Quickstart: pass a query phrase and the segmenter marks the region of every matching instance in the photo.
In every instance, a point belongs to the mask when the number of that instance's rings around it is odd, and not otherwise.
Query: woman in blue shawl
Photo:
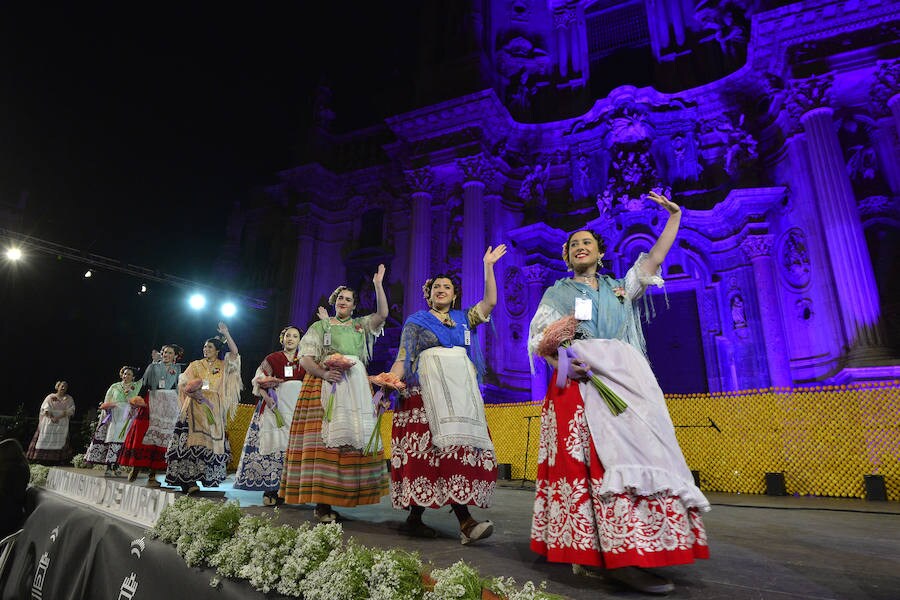
[[[403,327],[399,354],[390,372],[405,381],[406,387],[392,421],[391,495],[393,507],[410,511],[402,532],[419,537],[436,537],[436,532],[421,521],[425,508],[439,508],[450,504],[459,522],[462,543],[466,544],[491,536],[493,525],[490,521],[477,522],[470,514],[468,505],[489,508],[497,476],[497,463],[487,424],[479,385],[485,364],[475,333],[476,326],[487,321],[497,301],[496,284],[492,266],[507,252],[504,244],[494,248],[488,247],[483,259],[485,283],[484,295],[481,301],[466,310],[456,309],[460,291],[459,283],[452,276],[441,274],[429,279],[422,288],[430,308],[410,315]]]

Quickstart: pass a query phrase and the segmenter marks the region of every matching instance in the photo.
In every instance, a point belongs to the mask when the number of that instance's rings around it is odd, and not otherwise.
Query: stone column
[[[305,326],[313,316],[313,311],[311,295],[316,288],[314,280],[314,266],[316,262],[315,249],[316,227],[311,221],[311,216],[308,207],[304,207],[291,219],[297,231],[297,248],[290,304],[290,323],[300,326]]]
[[[792,382],[788,355],[778,298],[778,283],[776,279],[771,253],[773,242],[773,236],[767,235],[749,235],[742,241],[741,248],[745,255],[751,262],[756,288],[756,295],[759,307],[763,338],[768,366],[771,386],[790,386]]]
[[[806,134],[818,211],[830,257],[845,335],[850,345],[849,366],[868,366],[886,357],[880,320],[880,304],[873,269],[855,199],[832,118],[833,112],[829,105],[832,77],[829,75],[793,82],[788,107],[799,120]]]
[[[430,190],[433,182],[433,174],[429,166],[417,169],[404,171],[406,182],[411,191],[411,213],[409,223],[409,242],[407,280],[404,287],[404,298],[403,313],[405,317],[426,307],[421,287],[430,274],[431,228],[431,211],[432,195]]]
[[[463,199],[462,280],[462,306],[471,306],[482,298],[484,290],[484,280],[483,257],[486,249],[485,234],[485,202],[484,195],[486,184],[491,178],[490,165],[484,157],[480,156],[459,159],[457,163],[463,175]]]

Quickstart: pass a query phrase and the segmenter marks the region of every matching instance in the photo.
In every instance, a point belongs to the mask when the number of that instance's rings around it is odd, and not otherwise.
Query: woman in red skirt
[[[161,361],[154,361],[145,370],[139,395],[145,404],[132,406],[133,421],[128,431],[119,461],[123,465],[133,467],[128,481],[134,482],[143,468],[148,470],[147,487],[161,487],[156,477],[158,471],[166,471],[165,455],[179,412],[180,406],[178,402],[177,384],[181,371],[181,365],[176,362],[183,357],[184,352],[182,348],[174,343],[162,347],[160,354]]]
[[[424,291],[430,310],[416,312],[407,319],[401,335],[400,350],[390,373],[406,382],[406,392],[402,395],[392,423],[391,494],[393,507],[410,511],[403,532],[417,537],[436,537],[436,531],[422,522],[424,509],[450,505],[459,522],[462,543],[467,544],[490,536],[494,525],[489,521],[478,522],[470,514],[468,505],[489,508],[497,477],[497,463],[484,412],[483,401],[478,385],[484,366],[474,328],[487,320],[497,301],[493,264],[507,252],[503,244],[495,248],[488,248],[484,256],[485,289],[483,298],[479,303],[465,311],[453,308],[461,290],[453,277],[439,274],[425,282]]]
[[[551,562],[571,563],[577,573],[587,567],[600,567],[606,576],[644,593],[668,593],[675,588],[670,580],[644,568],[684,564],[709,556],[706,535],[700,513],[709,509],[709,503],[695,484],[679,447],[663,396],[645,356],[638,301],[649,285],[662,286],[659,269],[677,234],[681,215],[680,207],[652,191],[648,197],[669,212],[668,222],[649,254],[642,254],[622,280],[596,273],[605,248],[598,234],[583,229],[572,233],[563,248],[563,258],[575,276],[559,280],[545,293],[530,327],[529,353],[543,356],[556,371],[543,406],[531,548]]]

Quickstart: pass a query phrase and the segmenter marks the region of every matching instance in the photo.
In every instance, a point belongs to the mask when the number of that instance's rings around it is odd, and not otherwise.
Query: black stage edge
[[[2,572],[2,599],[7,600],[88,600],[108,599],[129,600],[145,599],[214,598],[223,600],[284,598],[273,594],[262,594],[243,582],[223,579],[217,588],[210,587],[210,581],[216,574],[213,569],[188,568],[173,546],[150,539],[142,528],[101,512],[75,504],[51,492],[32,487],[28,489],[27,500],[30,513],[15,543],[14,552]]]

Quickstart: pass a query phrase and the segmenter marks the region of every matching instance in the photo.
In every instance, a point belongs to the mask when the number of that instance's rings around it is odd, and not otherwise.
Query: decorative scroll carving
[[[511,266],[506,269],[504,277],[504,292],[503,301],[508,313],[514,317],[519,317],[526,311],[528,297],[525,280],[522,271],[517,267]]]
[[[529,285],[536,285],[543,286],[545,278],[548,272],[548,271],[543,265],[529,265],[521,269],[528,284]]]
[[[810,258],[806,236],[800,228],[793,228],[784,234],[781,241],[779,254],[780,262],[786,281],[795,288],[804,288],[809,284],[811,276]]]
[[[763,256],[769,256],[773,245],[773,236],[768,234],[760,235],[749,235],[745,237],[741,244],[741,248],[745,255],[751,259]]]

